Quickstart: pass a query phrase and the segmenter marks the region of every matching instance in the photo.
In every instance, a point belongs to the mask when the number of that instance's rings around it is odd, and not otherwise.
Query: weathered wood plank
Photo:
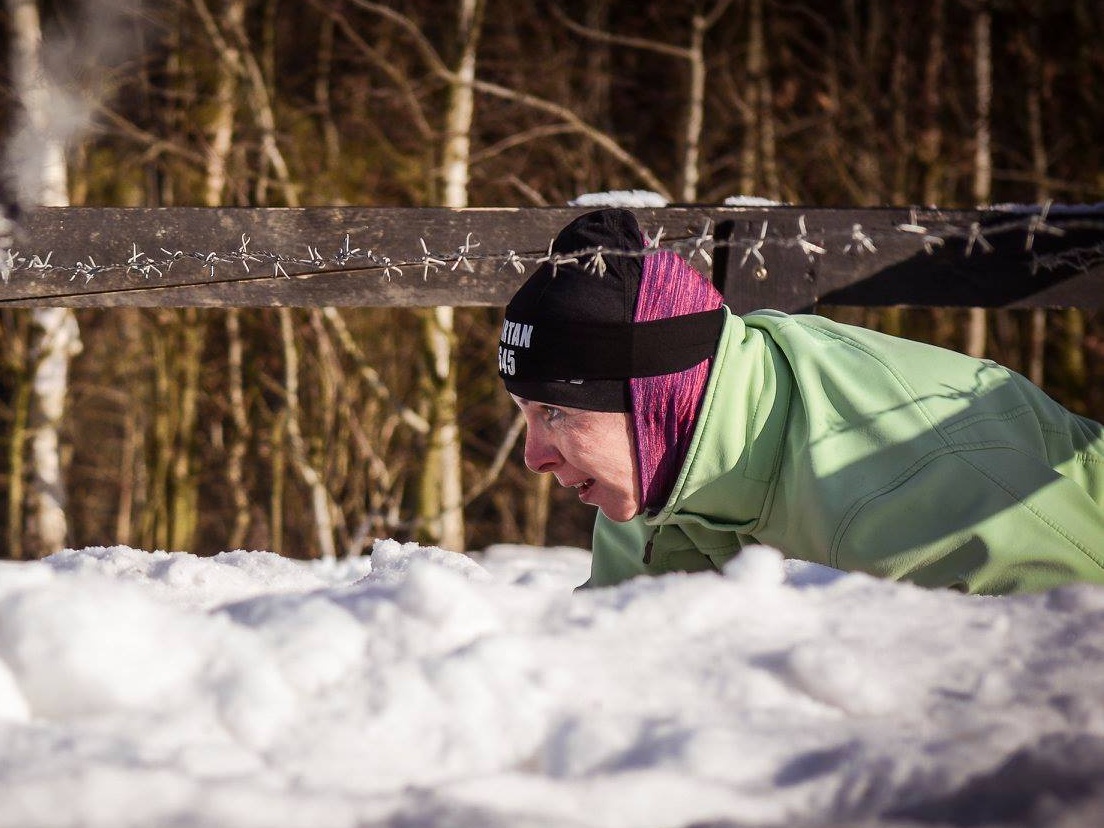
[[[0,288],[0,304],[11,306],[363,306],[504,305],[560,228],[589,207],[480,209],[323,207],[313,208],[44,208],[31,212],[18,239],[14,272]],[[1041,215],[995,211],[932,211],[774,207],[691,206],[634,210],[644,230],[688,251],[707,225],[718,228],[713,277],[738,312],[767,307],[797,312],[822,304],[1023,307],[1034,306],[1104,307],[1104,211],[1053,208],[1035,233],[1029,228]],[[510,250],[522,259],[525,272],[518,272],[504,256]],[[1054,268],[1039,266],[1055,255],[1072,256]],[[697,256],[695,265],[708,273],[705,259]]]
[[[525,277],[503,258],[486,256],[516,251],[530,273],[560,228],[588,208],[503,209],[281,208],[262,209],[230,208],[43,208],[30,215],[17,246],[23,261],[49,258],[50,270],[17,270],[0,289],[0,304],[12,306],[369,306],[502,305]],[[663,226],[666,238],[698,232],[718,211],[706,208],[635,210],[644,228],[653,232]],[[458,259],[460,249],[470,242],[469,271]],[[424,266],[423,238],[432,257],[443,264]],[[308,263],[315,253],[326,263],[321,267]],[[125,266],[138,253],[135,267]],[[238,253],[246,237],[245,255]]]

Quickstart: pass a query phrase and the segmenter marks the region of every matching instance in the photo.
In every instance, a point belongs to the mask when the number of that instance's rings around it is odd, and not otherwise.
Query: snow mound
[[[303,563],[260,552],[233,552],[208,558],[115,546],[67,551],[42,561],[0,566],[0,826],[327,825],[633,826],[738,825],[1098,824],[1104,808],[1104,588],[1077,585],[1038,595],[998,599],[931,591],[783,559],[775,550],[755,546],[718,572],[642,578],[608,589],[574,591],[589,573],[587,552],[500,545],[470,556],[384,539],[360,562]]]

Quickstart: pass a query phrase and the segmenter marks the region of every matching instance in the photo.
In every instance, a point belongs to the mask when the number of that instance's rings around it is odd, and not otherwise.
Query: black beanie
[[[644,251],[643,238],[634,214],[627,209],[604,209],[578,216],[559,233],[551,246],[552,261],[544,262],[521,287],[507,305],[498,353],[499,373],[510,393],[529,400],[595,411],[628,412],[631,408],[628,378],[678,372],[712,355],[723,318],[712,311],[639,323],[633,322],[641,280]],[[594,261],[597,254],[603,266]]]

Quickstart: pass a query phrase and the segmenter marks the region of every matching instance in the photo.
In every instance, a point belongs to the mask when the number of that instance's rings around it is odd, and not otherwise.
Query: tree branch
[[[549,7],[557,20],[574,33],[591,40],[624,47],[649,51],[681,59],[690,59],[690,49],[674,46],[664,42],[641,38],[619,35],[585,26],[569,18],[557,3],[550,3]]]

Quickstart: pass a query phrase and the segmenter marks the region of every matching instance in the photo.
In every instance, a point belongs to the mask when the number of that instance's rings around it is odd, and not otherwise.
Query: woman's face
[[[581,501],[598,507],[611,520],[621,522],[630,520],[640,511],[641,495],[630,415],[623,413],[597,412],[531,401],[512,395],[526,419],[525,463],[534,472],[554,474],[560,485],[577,489]]]

